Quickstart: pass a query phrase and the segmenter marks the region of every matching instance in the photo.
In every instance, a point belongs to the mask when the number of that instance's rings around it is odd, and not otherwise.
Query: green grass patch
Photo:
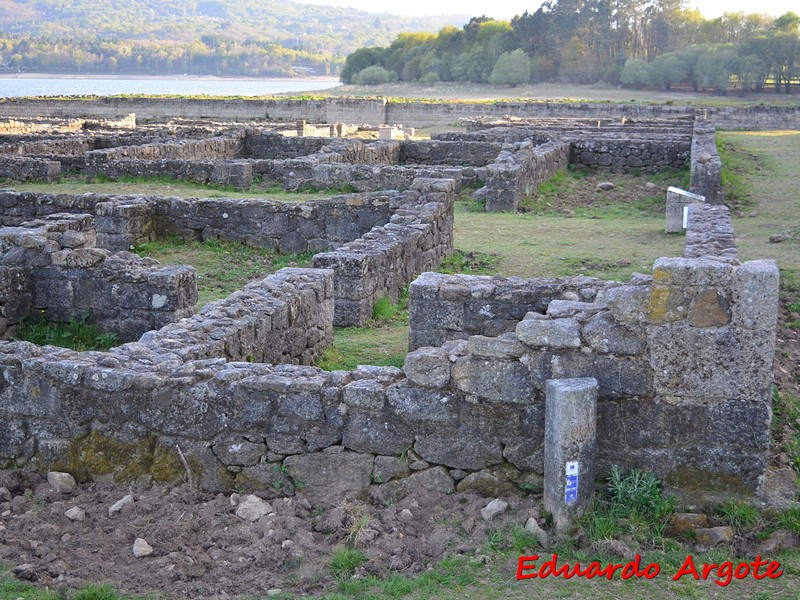
[[[351,548],[341,548],[333,552],[329,565],[331,571],[335,577],[340,579],[350,577],[358,566],[367,560],[366,556],[359,550]]]
[[[106,351],[110,348],[119,345],[120,341],[117,334],[100,332],[95,325],[90,322],[91,313],[87,312],[79,318],[73,318],[67,323],[56,323],[44,321],[23,320],[19,325],[16,339],[40,345],[49,345],[67,348],[79,351]]]
[[[245,190],[231,186],[198,183],[165,176],[124,176],[116,180],[112,180],[101,174],[89,181],[79,176],[64,176],[56,183],[32,182],[13,182],[13,188],[19,192],[36,192],[58,194],[82,194],[89,193],[123,195],[151,195],[174,196],[185,198],[229,198],[233,199],[256,198],[279,201],[298,202],[326,198],[337,195],[358,192],[353,186],[348,184],[340,187],[330,188],[307,188],[294,191],[287,191],[273,181],[256,182],[249,188]]]
[[[738,146],[730,142],[718,140],[717,146],[722,165],[720,177],[726,204],[733,208],[742,208],[752,206],[755,201],[743,175],[754,169],[753,159],[755,155],[746,153]]]
[[[477,251],[467,252],[457,249],[452,254],[443,260],[438,270],[439,273],[448,274],[462,274],[485,275],[495,273],[500,260],[498,255]]]
[[[408,310],[408,292],[406,287],[396,304],[384,297],[378,300],[373,310],[373,320],[364,327],[335,328],[333,345],[325,350],[317,366],[325,370],[353,370],[359,365],[390,366],[402,367],[408,350],[409,317]]]
[[[755,527],[761,519],[761,513],[757,508],[743,501],[730,500],[723,503],[718,507],[717,513],[721,520],[738,531]]]
[[[266,277],[281,268],[289,266],[310,267],[313,253],[293,254],[282,254],[266,249],[253,248],[244,244],[215,239],[210,239],[203,242],[177,237],[171,237],[137,245],[135,251],[138,255],[154,258],[164,265],[188,264],[197,269],[198,299],[198,308],[209,302],[226,297],[236,290],[240,290],[249,282]]]

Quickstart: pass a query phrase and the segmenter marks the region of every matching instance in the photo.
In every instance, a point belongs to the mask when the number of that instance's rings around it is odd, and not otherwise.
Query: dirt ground
[[[329,564],[335,550],[352,546],[363,551],[368,559],[354,574],[418,573],[428,569],[447,555],[477,555],[485,548],[487,530],[498,528],[522,527],[530,516],[541,516],[536,496],[508,497],[509,510],[487,522],[480,513],[490,500],[470,491],[449,496],[420,490],[391,505],[351,500],[331,509],[312,505],[300,496],[269,500],[272,511],[254,523],[236,516],[235,496],[197,492],[185,484],[180,486],[142,485],[129,488],[109,483],[80,484],[73,492],[55,493],[43,477],[19,471],[0,472],[0,500],[0,562],[12,567],[24,564],[32,565],[23,577],[41,587],[74,590],[91,583],[110,582],[119,593],[134,595],[157,594],[171,599],[236,597],[242,595],[263,595],[278,589],[298,594],[315,594],[331,588],[335,580]],[[138,559],[133,555],[136,538],[144,539],[154,552]],[[110,516],[108,509],[130,493],[134,501]],[[63,514],[76,506],[86,513],[82,520],[72,520]]]

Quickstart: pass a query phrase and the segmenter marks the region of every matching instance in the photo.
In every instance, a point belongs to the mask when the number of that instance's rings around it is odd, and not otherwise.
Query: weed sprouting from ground
[[[740,501],[730,500],[725,502],[718,507],[717,512],[721,519],[736,530],[751,529],[761,520],[760,510],[746,502]]]
[[[662,493],[660,482],[653,474],[636,469],[632,469],[626,473],[620,466],[612,465],[607,481],[607,487],[603,494],[596,499],[592,510],[582,518],[581,523],[591,540],[615,539],[622,535],[633,538],[643,544],[648,544],[654,547],[663,543],[663,533],[669,518],[675,510],[676,502],[674,497],[665,497]]]
[[[368,559],[362,551],[352,548],[341,548],[333,552],[329,565],[331,571],[337,579],[345,579],[350,577],[358,566],[359,566]]]

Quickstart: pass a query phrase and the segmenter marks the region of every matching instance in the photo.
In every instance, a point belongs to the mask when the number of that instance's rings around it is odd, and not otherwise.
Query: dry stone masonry
[[[51,132],[40,142],[16,131],[0,154],[35,159],[34,144],[63,168],[115,177],[129,173],[215,178],[247,187],[248,177],[262,177],[292,189],[334,180],[365,191],[301,204],[249,200],[0,193],[0,305],[6,328],[39,309],[56,319],[90,308],[132,341],[106,352],[78,352],[11,341],[0,342],[0,463],[72,473],[79,481],[99,476],[173,481],[186,473],[177,446],[204,489],[253,489],[266,496],[300,491],[314,503],[331,504],[367,494],[385,504],[419,486],[440,490],[539,487],[546,469],[545,418],[547,399],[585,387],[596,403],[596,470],[616,463],[650,470],[691,501],[759,493],[769,457],[772,370],[778,305],[778,271],[773,261],[738,261],[727,208],[703,204],[690,207],[684,257],[657,259],[651,275],[635,275],[627,284],[582,277],[535,279],[442,275],[431,272],[452,249],[454,196],[464,185],[477,186],[489,210],[511,210],[540,182],[571,162],[609,170],[657,169],[690,163],[697,192],[711,198],[719,183],[712,127],[692,121],[695,109],[633,105],[562,105],[517,103],[438,105],[345,99],[310,101],[206,101],[137,99],[137,114],[145,121],[166,108],[176,116],[261,119],[423,124],[473,118],[466,134],[443,134],[430,141],[389,140],[370,144],[355,140],[285,136],[256,126],[165,124],[112,136],[99,132]],[[125,252],[131,245],[167,232],[198,239],[223,238],[286,251],[317,251],[312,269],[285,269],[191,315],[195,292],[191,268],[165,268]],[[366,366],[332,373],[310,366],[331,342],[333,324],[363,324],[379,297],[393,298],[410,282],[410,349],[403,368]],[[42,101],[1,102],[0,113],[18,119],[35,110],[64,117],[76,106]],[[83,104],[93,117],[114,118],[131,103],[105,98]],[[709,119],[721,127],[753,112],[709,110]],[[795,108],[761,112],[763,124],[797,119]]]

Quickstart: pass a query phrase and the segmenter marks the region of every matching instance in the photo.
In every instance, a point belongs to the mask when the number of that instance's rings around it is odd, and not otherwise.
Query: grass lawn
[[[65,176],[58,182],[53,183],[41,182],[13,182],[8,186],[19,192],[38,192],[56,194],[84,194],[89,193],[123,195],[156,195],[189,198],[230,198],[234,199],[253,198],[262,198],[268,200],[295,202],[325,198],[353,191],[345,189],[311,190],[295,192],[288,192],[272,184],[255,183],[249,190],[243,191],[230,187],[196,183],[168,178],[152,178],[124,177],[117,181],[112,181],[104,178],[88,181],[84,178],[75,176]]]

